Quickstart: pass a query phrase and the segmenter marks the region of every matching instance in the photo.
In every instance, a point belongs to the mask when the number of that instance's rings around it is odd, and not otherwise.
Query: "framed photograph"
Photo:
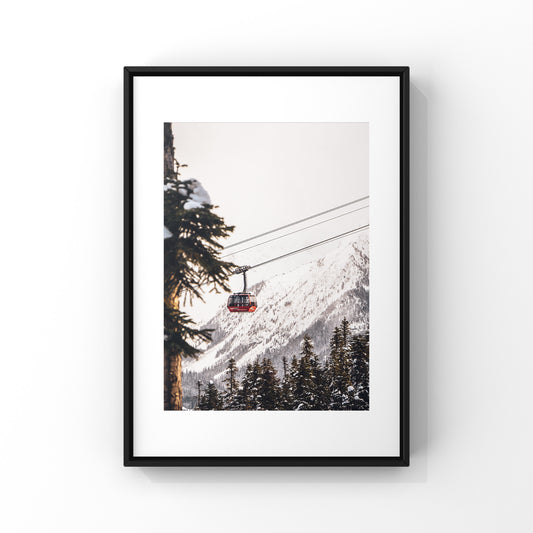
[[[409,462],[409,410],[408,363],[409,294],[408,237],[409,68],[403,67],[125,67],[124,173],[125,177],[124,462],[125,466],[408,466]]]

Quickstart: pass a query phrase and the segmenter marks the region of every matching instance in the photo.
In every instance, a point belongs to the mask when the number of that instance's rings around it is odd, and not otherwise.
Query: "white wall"
[[[0,529],[7,532],[184,531],[401,531],[418,532],[527,531],[533,527],[531,489],[533,436],[531,410],[532,239],[533,149],[533,80],[531,10],[527,2],[330,1],[208,2],[57,2],[12,2],[3,8],[0,36],[2,71],[0,108],[1,148],[0,230],[2,234],[0,401],[3,416],[0,443]],[[298,470],[292,469],[126,469],[122,467],[122,65],[235,65],[410,65],[412,69],[412,466],[407,469]]]

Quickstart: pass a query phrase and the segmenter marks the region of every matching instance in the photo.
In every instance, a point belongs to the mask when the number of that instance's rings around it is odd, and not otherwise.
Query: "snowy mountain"
[[[298,353],[303,336],[308,333],[321,360],[327,355],[332,331],[345,316],[353,325],[354,333],[368,328],[369,276],[368,238],[361,234],[353,243],[344,243],[324,257],[251,286],[248,290],[257,295],[258,309],[253,313],[229,313],[224,305],[203,327],[213,329],[212,341],[202,355],[196,360],[183,360],[184,405],[195,398],[197,381],[206,382],[213,379],[219,385],[230,358],[234,357],[240,370],[257,358],[270,357],[277,368],[281,369],[281,359],[284,355],[289,358]]]

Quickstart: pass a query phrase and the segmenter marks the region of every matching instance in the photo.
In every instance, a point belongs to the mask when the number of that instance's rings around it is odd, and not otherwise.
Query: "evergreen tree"
[[[302,340],[300,357],[292,356],[290,363],[286,356],[281,357],[283,376],[280,380],[271,358],[264,358],[247,365],[240,383],[237,379],[238,369],[234,358],[229,360],[223,381],[225,388],[223,394],[219,393],[214,383],[210,382],[206,390],[202,394],[200,381],[197,382],[199,399],[197,409],[206,410],[228,409],[235,410],[369,410],[369,336],[368,331],[362,334],[350,335],[350,323],[344,318],[340,325],[333,330],[330,342],[330,354],[321,365],[315,352],[311,338],[306,334]]]
[[[313,350],[313,345],[309,336],[305,334],[302,344],[301,356],[298,362],[298,368],[294,384],[294,405],[296,410],[313,410],[317,408],[317,395],[316,370],[318,365],[318,361]]]
[[[201,382],[199,379],[197,382],[197,401],[196,405],[195,410],[199,410],[200,409],[201,395]]]
[[[248,364],[241,382],[241,387],[239,391],[237,399],[239,407],[239,409],[246,410],[256,410],[258,407],[258,402],[260,379],[260,367],[257,361],[252,364]]]
[[[259,376],[260,376],[258,384],[258,408],[262,410],[275,410],[279,408],[280,394],[279,381],[277,377],[277,373],[270,359],[266,358],[261,361]]]
[[[250,405],[252,410],[258,410],[260,405],[261,397],[262,382],[261,367],[258,359],[252,365],[252,370],[250,378],[249,397]]]
[[[312,361],[312,371],[314,376],[315,392],[315,396],[314,409],[319,410],[328,410],[331,398],[327,370],[327,360],[322,366],[316,357],[310,361]]]
[[[350,373],[351,369],[351,360],[345,342],[342,328],[336,327],[332,335],[330,342],[329,372],[330,406],[330,410],[346,410],[350,409],[350,396],[353,392]]]
[[[294,356],[292,357],[290,365],[286,356],[284,356],[282,360],[283,364],[283,369],[284,375],[281,383],[281,387],[279,405],[280,410],[293,410],[295,407],[294,403],[295,403],[294,393],[295,387],[295,377],[298,372],[298,359]]]
[[[208,400],[207,393],[201,391],[201,383],[202,382],[198,381],[199,386],[198,387],[199,398],[198,403],[197,409],[200,410],[208,410]]]
[[[287,380],[288,384],[288,409],[292,410],[296,410],[298,406],[296,395],[297,384],[299,380],[299,359],[294,355],[292,356]]]
[[[340,328],[335,326],[332,336],[330,340],[330,350],[333,354],[333,352],[337,353],[341,351],[344,346],[343,341],[343,334]]]
[[[190,180],[180,180],[180,168],[187,166],[178,164],[174,156],[174,141],[171,124],[164,123],[164,224],[170,233],[170,237],[165,239],[164,250],[164,327],[165,331],[164,370],[164,408],[168,410],[178,410],[182,408],[181,362],[183,357],[195,357],[199,352],[197,342],[211,340],[211,331],[207,329],[198,329],[188,315],[180,310],[180,303],[197,298],[201,299],[204,288],[217,292],[222,291],[229,291],[228,278],[234,265],[221,259],[220,254],[222,246],[218,241],[229,236],[234,228],[226,224],[223,219],[213,212],[215,206],[207,203],[197,208],[190,201],[194,192],[194,182]]]
[[[356,410],[369,410],[369,331],[362,334],[353,336],[350,345],[350,352],[352,360],[351,377],[354,389],[354,397],[352,403],[352,408]]]
[[[350,338],[350,324],[348,320],[344,317],[341,323],[341,325],[339,329],[340,331],[342,347],[345,348],[348,346]]]
[[[291,387],[290,373],[289,371],[288,360],[286,356],[282,356],[282,360],[283,376],[281,384],[280,396],[279,401],[279,410],[292,410],[294,400]]]
[[[200,403],[200,410],[223,410],[223,404],[222,399],[213,381],[210,381],[207,388],[205,392],[202,396]]]
[[[237,374],[238,370],[235,359],[231,358],[228,363],[228,366],[226,370],[226,376],[223,382],[225,384],[226,388],[224,395],[224,408],[228,410],[238,410],[239,407],[238,402],[238,398],[239,384],[237,380]]]
[[[237,396],[236,401],[238,410],[250,410],[249,391],[250,375],[252,371],[252,368],[250,364],[247,364],[246,368],[239,387],[237,392]]]

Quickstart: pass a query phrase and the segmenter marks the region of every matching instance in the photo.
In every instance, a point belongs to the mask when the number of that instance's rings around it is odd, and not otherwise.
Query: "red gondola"
[[[257,299],[255,295],[248,293],[235,293],[230,295],[228,299],[227,307],[230,312],[254,312],[257,308]]]
[[[244,285],[243,292],[231,294],[228,299],[227,307],[230,312],[254,312],[257,308],[257,300],[256,296],[248,292],[247,291],[247,285],[246,272],[251,268],[248,266],[244,266],[236,269],[233,273],[235,274],[242,273],[244,280]]]

